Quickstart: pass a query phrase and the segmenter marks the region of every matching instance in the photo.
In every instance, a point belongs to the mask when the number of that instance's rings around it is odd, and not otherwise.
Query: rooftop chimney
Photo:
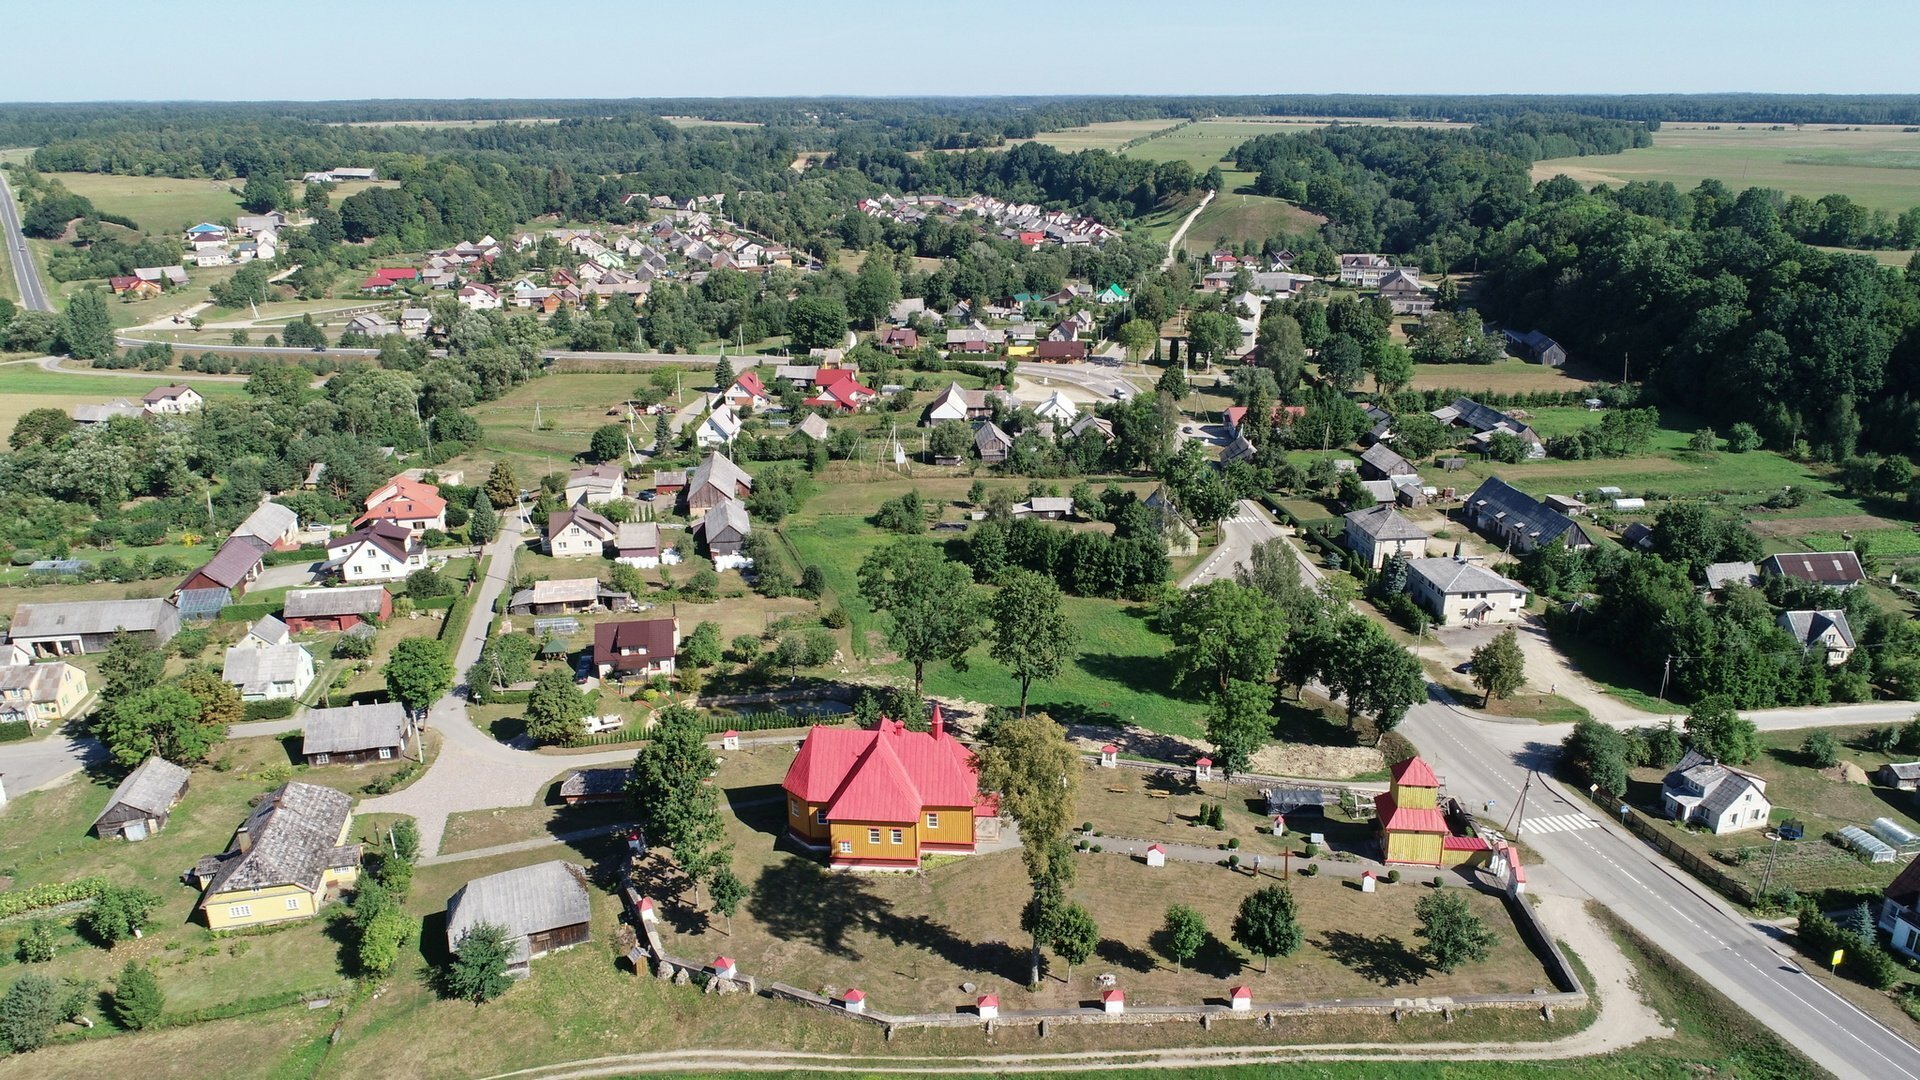
[[[934,706],[930,723],[930,728],[933,738],[938,739],[945,737],[945,725],[942,707],[937,703]]]

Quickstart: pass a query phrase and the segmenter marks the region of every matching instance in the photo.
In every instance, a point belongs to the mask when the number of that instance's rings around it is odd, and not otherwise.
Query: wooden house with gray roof
[[[413,734],[413,726],[403,706],[398,701],[307,710],[303,715],[303,736],[302,753],[308,765],[320,765],[388,760],[403,756]]]
[[[456,951],[463,937],[474,927],[485,923],[505,928],[510,952],[506,970],[516,977],[528,976],[530,961],[548,953],[590,941],[592,907],[583,869],[572,864],[557,860],[499,872],[469,881],[449,898],[445,915],[448,952]]]
[[[189,771],[157,756],[152,756],[138,766],[117,786],[106,807],[93,823],[93,830],[102,839],[118,838],[138,842],[165,828],[173,808],[187,792],[189,785]]]

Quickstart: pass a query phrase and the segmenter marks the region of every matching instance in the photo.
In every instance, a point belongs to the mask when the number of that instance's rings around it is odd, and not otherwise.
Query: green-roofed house
[[[1130,298],[1126,290],[1116,283],[1110,283],[1107,287],[1098,293],[1094,298],[1097,303],[1104,305],[1127,302]]]

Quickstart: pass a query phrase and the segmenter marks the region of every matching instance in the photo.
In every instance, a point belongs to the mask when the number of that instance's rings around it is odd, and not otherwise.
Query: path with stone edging
[[[1025,1073],[1084,1072],[1117,1069],[1200,1069],[1290,1061],[1471,1061],[1566,1060],[1606,1054],[1673,1033],[1636,990],[1634,966],[1579,900],[1543,896],[1540,911],[1555,936],[1573,948],[1592,974],[1597,1013],[1590,1025],[1562,1039],[1537,1042],[1494,1042],[1368,1043],[1179,1047],[1153,1050],[1089,1051],[1056,1054],[1022,1053],[943,1057],[930,1055],[862,1056],[795,1051],[731,1049],[714,1046],[598,1057],[501,1073],[490,1080],[557,1080],[642,1073],[694,1071],[879,1073],[886,1074]]]

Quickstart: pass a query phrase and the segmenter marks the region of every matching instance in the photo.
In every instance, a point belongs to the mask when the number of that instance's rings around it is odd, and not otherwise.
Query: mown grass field
[[[1586,389],[1588,382],[1579,370],[1567,368],[1552,368],[1510,357],[1493,364],[1415,364],[1411,388],[1416,389],[1458,389],[1499,393],[1551,392]]]
[[[48,173],[75,194],[89,198],[100,211],[132,218],[148,233],[178,233],[202,221],[217,221],[244,213],[235,190],[241,185],[239,181],[67,172]]]
[[[1311,233],[1324,223],[1324,218],[1277,198],[1233,192],[1231,182],[1229,188],[1218,195],[1195,219],[1182,241],[1182,247],[1192,255],[1202,255],[1218,247],[1235,247],[1248,243],[1258,244],[1280,233]]]
[[[36,408],[67,409],[76,404],[98,403],[122,397],[136,402],[147,391],[168,381],[173,377],[163,373],[133,371],[98,375],[69,374],[47,371],[32,363],[19,362],[0,365],[0,436],[10,433],[14,424],[23,414]],[[243,393],[243,383],[229,381],[197,380],[189,376],[184,380],[209,398]]]
[[[1602,183],[1618,186],[1632,180],[1671,181],[1684,190],[1707,178],[1718,178],[1736,191],[1749,187],[1768,187],[1814,199],[1830,193],[1844,194],[1867,207],[1898,213],[1920,204],[1920,134],[1894,126],[1861,126],[1857,127],[1666,124],[1653,137],[1653,146],[1613,155],[1553,159],[1535,164],[1532,175],[1539,180],[1563,173],[1587,185]]]

